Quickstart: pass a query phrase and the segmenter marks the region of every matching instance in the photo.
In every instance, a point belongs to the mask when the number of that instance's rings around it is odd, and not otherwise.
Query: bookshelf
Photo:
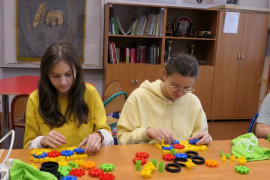
[[[171,54],[182,52],[190,53],[192,43],[194,47],[193,52],[197,59],[204,63],[200,67],[200,74],[195,86],[196,90],[195,94],[200,98],[207,115],[210,115],[212,87],[213,87],[214,64],[218,18],[219,12],[215,10],[211,10],[174,7],[157,6],[133,4],[113,3],[106,3],[104,9],[105,13],[104,48],[104,83],[106,84],[115,79],[119,80],[123,87],[123,90],[129,94],[142,83],[146,79],[153,81],[157,79],[161,79],[161,71],[168,58],[168,41],[173,42],[171,45]],[[173,26],[175,19],[179,17],[188,17],[192,22],[192,31],[211,31],[211,37],[206,38],[194,36],[177,36],[174,34],[171,36],[166,35],[166,27],[169,25]],[[126,33],[135,21],[139,21],[143,17],[147,18],[141,21],[143,25],[133,25],[139,29],[144,26],[141,31],[146,32],[150,28],[148,20],[151,15],[155,15],[158,20],[153,26],[159,27],[155,34],[143,34],[137,33],[133,29],[127,35]],[[133,62],[129,56],[129,61],[126,60],[126,52],[125,48],[135,48],[135,62]],[[136,55],[141,55],[139,47],[141,46],[146,47],[146,59],[143,60],[137,59]],[[114,31],[115,25],[121,26],[123,33],[119,29]],[[152,56],[158,56],[156,60],[152,61]],[[120,25],[114,22],[117,17]],[[114,60],[114,56],[120,58]],[[114,46],[110,45],[113,41]],[[157,54],[153,55],[153,51]]]

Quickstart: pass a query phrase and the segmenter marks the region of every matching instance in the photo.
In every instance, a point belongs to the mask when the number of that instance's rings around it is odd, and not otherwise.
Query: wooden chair
[[[104,104],[105,110],[107,115],[111,113],[115,113],[116,112],[120,113],[121,112],[124,105],[127,99],[128,95],[125,91],[121,91],[114,94],[105,101]],[[113,138],[114,136],[114,144],[116,145],[118,144],[117,141],[116,127],[118,120],[118,119],[113,117],[107,116],[107,124],[111,127]]]
[[[102,100],[103,102],[107,100],[107,99],[113,95],[118,92],[121,92],[122,91],[122,87],[119,81],[115,80],[111,81],[110,81],[105,88],[102,96]]]
[[[15,127],[25,128],[25,116],[26,106],[29,95],[27,94],[18,94],[20,95],[16,95],[12,100],[11,105],[11,125],[13,130],[15,130]]]
[[[251,132],[255,133],[256,122],[259,115],[259,113],[257,113],[253,118],[251,121],[249,128],[248,133],[252,133]]]

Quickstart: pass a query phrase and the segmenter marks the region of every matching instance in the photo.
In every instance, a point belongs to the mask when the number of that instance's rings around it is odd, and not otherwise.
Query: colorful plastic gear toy
[[[189,144],[195,144],[201,139],[191,139],[193,140],[189,140]]]
[[[165,150],[170,150],[174,148],[174,146],[172,145],[168,146],[163,146],[162,149]]]
[[[77,177],[70,175],[72,176],[66,176],[61,178],[61,180],[77,180]]]
[[[137,157],[133,159],[133,162],[135,165],[137,160],[141,161],[141,165],[147,164],[146,163],[146,159],[144,158]]]
[[[93,177],[99,177],[99,176],[104,174],[103,170],[98,168],[93,168],[95,169],[92,169],[88,171],[88,175],[89,175]]]
[[[177,158],[182,158],[187,159],[187,154],[183,153],[176,153],[175,156]]]
[[[175,149],[184,149],[186,147],[184,145],[180,144],[175,144],[173,145]]]
[[[136,157],[140,157],[146,159],[149,157],[149,154],[145,152],[137,152],[136,155]]]
[[[167,161],[173,161],[175,159],[175,155],[169,154],[164,154],[162,155],[162,159],[163,159]]]
[[[70,156],[74,155],[74,152],[70,150],[63,150],[62,152],[61,150],[61,155],[64,156]]]
[[[47,156],[50,157],[57,157],[61,156],[61,153],[57,151],[50,151],[52,152],[48,152]]]
[[[250,169],[245,166],[239,165],[241,166],[236,166],[235,168],[236,172],[240,173],[241,174],[248,174],[250,171]]]
[[[81,177],[81,176],[85,175],[85,170],[81,169],[72,169],[69,174],[77,177]]]
[[[77,152],[75,153],[80,154],[84,153],[84,149],[82,148],[77,148],[72,151]]]
[[[209,167],[217,167],[219,164],[219,162],[215,160],[205,160],[205,165]]]
[[[99,176],[99,180],[114,180],[115,178],[115,176],[113,174],[109,173],[104,173],[104,174]]]
[[[102,170],[108,172],[109,171],[113,171],[115,167],[113,164],[107,163],[103,163],[105,164],[101,164],[100,167]]]

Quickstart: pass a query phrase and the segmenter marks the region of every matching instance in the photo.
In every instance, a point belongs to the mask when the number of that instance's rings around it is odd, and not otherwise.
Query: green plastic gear
[[[113,171],[115,167],[113,164],[107,163],[108,164],[105,163],[103,164],[101,164],[100,167],[102,170],[108,172],[109,171]]]
[[[250,171],[250,169],[245,166],[241,166],[240,164],[240,166],[236,166],[235,168],[236,172],[240,173],[241,174],[248,174]]]

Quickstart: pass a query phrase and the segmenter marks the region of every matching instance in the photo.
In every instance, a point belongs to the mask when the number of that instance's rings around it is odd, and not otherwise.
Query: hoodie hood
[[[158,98],[160,98],[162,100],[169,101],[168,99],[163,96],[161,89],[161,86],[160,88],[162,81],[160,80],[156,80],[156,81],[152,83],[147,80],[143,82],[140,86],[142,88],[143,88],[151,93]]]

